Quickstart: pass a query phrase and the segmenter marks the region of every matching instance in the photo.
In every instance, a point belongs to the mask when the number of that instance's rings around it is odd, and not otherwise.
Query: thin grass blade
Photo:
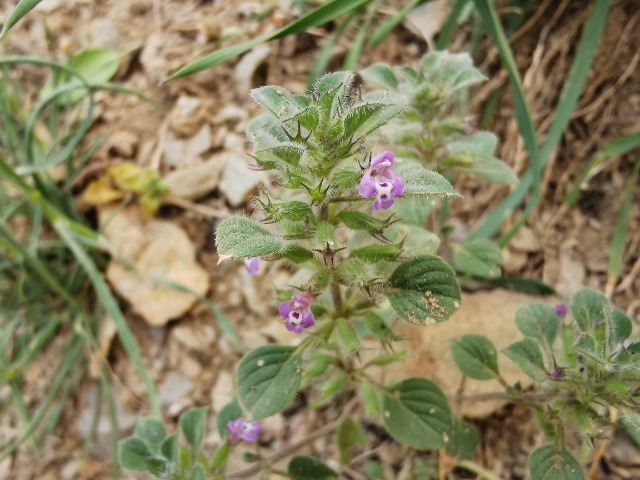
[[[400,24],[409,13],[419,6],[432,0],[414,0],[405,6],[392,17],[377,29],[368,42],[368,48],[374,48],[382,42],[393,30],[398,24]]]
[[[16,6],[12,12],[4,25],[0,34],[0,39],[18,22],[27,14],[37,6],[42,0],[21,0]]]
[[[366,3],[371,0],[333,0],[297,20],[274,32],[248,41],[215,51],[195,61],[180,69],[165,80],[166,82],[190,75],[217,65],[246,52],[258,45],[272,40],[303,32],[309,29],[326,23]]]

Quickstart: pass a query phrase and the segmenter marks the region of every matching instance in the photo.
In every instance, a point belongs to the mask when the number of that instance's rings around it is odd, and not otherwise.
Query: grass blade
[[[361,6],[371,0],[333,0],[297,20],[274,32],[248,41],[215,51],[195,61],[180,69],[165,80],[166,82],[190,75],[217,65],[246,52],[258,45],[272,40],[303,32],[309,29],[326,23],[341,15]]]
[[[625,190],[623,202],[619,211],[610,248],[607,291],[611,292],[622,271],[624,254],[630,222],[631,212],[636,184],[640,168],[640,157],[637,157],[636,162],[631,175],[628,180]]]
[[[36,7],[42,0],[21,0],[16,6],[12,12],[4,25],[0,34],[0,39],[19,21],[28,13]]]
[[[363,48],[365,39],[374,17],[378,10],[381,0],[374,0],[367,8],[367,14],[365,20],[360,26],[359,30],[355,39],[348,52],[343,65],[344,70],[355,70]]]
[[[429,2],[430,0],[414,0],[404,7],[385,23],[379,27],[370,39],[368,43],[368,48],[374,48],[384,40],[398,24],[400,24],[409,13],[422,4]]]
[[[640,148],[640,132],[637,132],[615,140],[605,146],[596,153],[575,183],[573,187],[565,199],[564,204],[567,208],[572,207],[578,200],[582,186],[593,170],[608,157],[613,157],[623,155],[637,148]]]
[[[436,50],[443,50],[449,45],[461,14],[469,0],[456,0],[446,21],[440,32],[436,41]]]
[[[500,54],[507,69],[514,93],[514,103],[519,128],[529,155],[531,164],[528,170],[520,179],[520,184],[488,216],[480,227],[470,234],[470,238],[489,238],[497,232],[505,219],[522,201],[532,188],[533,194],[522,216],[511,229],[501,238],[500,243],[504,244],[514,235],[535,207],[539,199],[540,174],[550,155],[556,147],[572,115],[587,77],[598,44],[607,19],[611,0],[597,0],[585,25],[573,65],[557,106],[556,114],[546,142],[538,149],[533,123],[527,109],[523,112],[524,97],[521,84],[506,38],[495,11],[488,0],[474,0],[477,8],[499,49]],[[529,121],[522,123],[525,114],[529,115]]]

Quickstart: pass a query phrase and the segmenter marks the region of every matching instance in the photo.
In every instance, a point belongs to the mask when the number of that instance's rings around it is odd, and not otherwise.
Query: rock
[[[167,72],[167,68],[165,62],[165,55],[163,51],[166,40],[166,32],[153,32],[147,37],[140,55],[140,63],[151,80],[157,83],[162,82],[166,76]]]
[[[158,394],[161,404],[165,407],[169,407],[180,402],[190,394],[193,389],[193,383],[187,378],[177,372],[171,371],[166,376],[158,390]]]
[[[190,137],[200,130],[203,122],[204,106],[202,102],[199,98],[182,95],[178,99],[173,109],[169,115],[169,124],[172,130],[185,137]]]
[[[156,326],[165,325],[169,320],[181,317],[196,303],[197,299],[195,295],[164,286],[159,284],[158,280],[166,281],[178,284],[199,295],[204,295],[209,288],[209,275],[195,260],[195,248],[184,231],[172,222],[144,219],[136,208],[128,207],[114,215],[115,208],[101,208],[100,213],[101,224],[106,237],[114,247],[116,252],[126,258],[133,268],[129,268],[114,258],[110,263],[106,271],[107,278],[117,292],[129,302],[132,308],[150,324]],[[113,221],[106,222],[111,216]]]
[[[518,308],[528,303],[539,302],[555,305],[556,301],[550,297],[540,297],[504,290],[493,290],[489,292],[464,294],[460,310],[448,320],[442,323],[423,328],[404,323],[395,328],[395,332],[407,338],[406,347],[409,355],[406,361],[393,364],[385,369],[385,383],[413,377],[424,377],[434,380],[446,394],[452,396],[456,394],[461,384],[462,374],[453,361],[448,340],[457,339],[467,334],[481,334],[490,339],[499,352],[510,344],[523,338],[515,323],[515,313]],[[461,415],[474,418],[483,418],[497,411],[507,403],[507,399],[493,399],[491,400],[465,401],[461,402]],[[509,384],[520,382],[524,389],[531,386],[533,381],[503,354],[499,353],[498,358],[499,370]],[[495,381],[480,381],[467,378],[464,387],[464,394],[469,396],[492,392],[500,392],[504,389]]]
[[[451,10],[451,2],[448,0],[435,0],[412,10],[406,17],[404,24],[409,30],[425,39],[429,45],[433,44],[434,38],[441,30],[448,18]]]
[[[234,383],[233,377],[231,373],[226,371],[221,371],[218,377],[215,385],[211,392],[211,403],[213,411],[217,414],[226,405],[231,402],[235,394]]]
[[[171,336],[186,348],[193,351],[206,353],[210,352],[214,345],[216,338],[216,332],[212,325],[198,322],[194,320],[186,320],[175,326],[171,331]]]
[[[229,152],[227,158],[222,178],[219,187],[230,205],[234,207],[238,207],[246,202],[252,192],[256,189],[263,177],[260,173],[249,169],[249,162],[246,160],[245,155],[237,152]]]
[[[241,121],[246,119],[248,115],[246,110],[234,104],[230,104],[225,106],[219,110],[215,118],[215,123],[234,122]]]
[[[137,135],[129,131],[115,131],[109,138],[106,143],[106,148],[110,155],[125,158],[131,158],[134,156],[139,140]]]
[[[541,247],[540,243],[534,232],[528,226],[522,226],[510,242],[509,245],[513,250],[521,252],[536,252],[540,251]]]
[[[271,47],[266,44],[261,44],[242,57],[242,58],[236,65],[234,74],[236,81],[236,92],[239,98],[243,98],[253,87],[253,79],[256,71],[260,66],[266,62],[271,52]]]
[[[204,123],[194,136],[187,139],[183,139],[170,131],[167,134],[164,145],[164,162],[167,166],[174,167],[178,167],[188,165],[193,165],[200,161],[199,156],[212,148],[213,144],[210,125]]]
[[[226,162],[226,154],[219,154],[214,156],[209,160],[200,164],[179,169],[171,172],[162,179],[164,183],[172,193],[179,197],[191,200],[196,200],[205,196],[217,188]]]
[[[101,17],[103,18],[97,18],[91,21],[91,27],[89,30],[91,38],[91,45],[101,48],[107,47],[116,50],[120,48],[121,39],[119,33],[111,21],[107,18]]]

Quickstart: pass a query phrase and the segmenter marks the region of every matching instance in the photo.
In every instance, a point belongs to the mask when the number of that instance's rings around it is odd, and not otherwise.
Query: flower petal
[[[389,170],[387,173],[389,179],[393,185],[393,187],[391,191],[394,196],[402,196],[404,192],[405,186],[404,181],[401,176],[394,172]]]
[[[314,325],[315,323],[315,319],[314,315],[309,308],[307,310],[303,312],[303,316],[302,320],[300,324],[301,327],[306,329]]]
[[[371,177],[371,170],[367,169],[364,174],[361,180],[359,187],[359,194],[365,198],[369,198],[373,197],[376,193],[376,185],[375,181]]]
[[[293,301],[287,301],[282,303],[279,307],[279,312],[281,316],[288,319],[292,309],[292,305]]]
[[[384,162],[390,162],[387,168],[392,167],[395,163],[395,157],[392,151],[386,150],[379,154],[374,157],[371,162],[370,169],[372,169]]]

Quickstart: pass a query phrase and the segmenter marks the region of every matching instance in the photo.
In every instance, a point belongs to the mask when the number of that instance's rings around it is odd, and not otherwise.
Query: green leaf
[[[298,96],[293,94],[286,89],[279,86],[270,85],[252,89],[250,93],[251,98],[276,117],[281,119],[292,117],[311,104],[311,98],[304,96]]]
[[[217,449],[214,454],[210,465],[210,469],[213,470],[222,468],[226,465],[231,449],[231,445],[229,441],[224,441]]]
[[[465,165],[460,164],[456,166],[456,170],[462,172],[472,173],[482,179],[495,183],[514,183],[518,181],[517,177],[510,167],[500,160],[494,157],[494,153],[497,145],[497,138],[494,134],[487,132],[478,132],[472,135],[458,137],[447,145],[448,151],[451,156],[461,158],[467,158],[472,161]]]
[[[453,417],[453,424],[451,441],[446,447],[447,451],[460,460],[466,459],[472,457],[480,441],[480,435],[477,429],[461,418]]]
[[[376,91],[365,94],[362,98],[362,103],[351,108],[343,120],[344,124],[344,136],[349,137],[356,134],[362,136],[369,135],[401,113],[407,105],[407,100],[405,96],[385,91]]]
[[[336,432],[336,442],[341,464],[345,465],[349,463],[351,459],[349,452],[349,449],[357,445],[367,445],[367,437],[359,423],[352,416],[346,416],[341,420]]]
[[[358,351],[360,347],[360,342],[358,338],[357,334],[353,327],[348,321],[343,318],[336,319],[336,327],[335,327],[338,338],[340,339],[345,348],[347,353],[354,353]]]
[[[327,480],[338,477],[338,473],[319,460],[315,458],[307,456],[295,456],[289,463],[287,472],[292,480]]]
[[[206,424],[208,408],[206,407],[201,407],[197,408],[193,408],[184,412],[180,417],[180,429],[185,438],[193,451],[198,450],[202,441]]]
[[[423,72],[426,83],[430,83],[439,89],[441,95],[447,97],[461,89],[470,87],[472,85],[486,80],[485,76],[473,66],[473,62],[470,56],[467,52],[461,53],[452,53],[445,51],[432,52],[424,56],[421,61],[421,69]]]
[[[560,327],[560,320],[554,309],[544,304],[530,304],[519,308],[516,312],[516,316],[515,320],[518,328],[525,336],[531,337],[539,341],[545,341],[550,347],[556,338]]]
[[[245,217],[232,217],[221,221],[216,231],[216,240],[218,251],[221,256],[234,258],[255,257],[275,253],[283,249],[284,245],[281,239]]]
[[[42,0],[20,0],[11,13],[7,19],[0,33],[0,39],[19,21],[28,13],[36,7]]]
[[[220,437],[224,439],[228,437],[229,432],[227,424],[243,416],[243,412],[237,398],[234,397],[232,401],[223,407],[218,414],[216,418],[216,427]]]
[[[392,288],[398,290],[384,292],[389,299],[393,308],[401,317],[410,322],[419,325],[426,325],[446,320],[459,308],[461,300],[461,292],[454,273],[450,266],[438,257],[432,256],[420,256],[397,267],[389,279],[389,284]]]
[[[497,268],[501,260],[501,252],[500,247],[493,242],[488,240],[470,240],[458,246],[455,251],[453,259],[455,266],[459,269],[471,275],[482,277],[486,277],[495,276]]]
[[[383,403],[383,411],[384,423],[387,430],[396,440],[419,450],[435,450],[448,444],[450,440],[452,420],[451,413],[446,397],[436,384],[423,378],[411,378],[393,386],[384,394]]]
[[[120,465],[127,469],[137,471],[147,471],[146,461],[153,457],[152,453],[146,442],[140,438],[136,437],[130,437],[118,443],[118,455]]]
[[[160,448],[160,452],[164,458],[165,458],[171,463],[176,462],[179,448],[178,437],[177,433],[167,437],[163,442]]]
[[[361,212],[345,210],[338,214],[337,218],[343,222],[347,227],[353,230],[363,230],[372,233],[381,232],[388,223],[390,217],[386,219],[381,219],[370,216]]]
[[[153,417],[148,417],[140,420],[136,426],[134,433],[135,436],[141,438],[146,441],[147,444],[153,453],[159,453],[162,444],[167,436],[167,432],[164,423],[161,419]]]
[[[360,380],[360,394],[366,414],[370,416],[374,416],[380,414],[381,411],[379,398],[376,390],[372,383],[364,378]]]
[[[238,366],[237,373],[238,398],[242,406],[251,413],[251,418],[257,420],[273,415],[285,408],[295,396],[300,386],[301,381],[302,359],[301,354],[293,347],[274,345],[267,345],[256,349],[245,355]]]
[[[377,63],[357,72],[366,82],[374,84],[390,90],[395,90],[398,85],[398,80],[391,67],[382,63]]]
[[[368,311],[365,316],[365,322],[368,329],[380,339],[381,343],[389,343],[400,340],[400,336],[395,335],[393,331],[389,328],[381,316],[372,311]]]
[[[526,338],[509,346],[503,351],[513,362],[521,368],[523,372],[536,381],[541,382],[546,378],[547,372],[544,366],[542,354],[538,345],[532,338]]]
[[[204,469],[202,465],[201,464],[197,464],[192,467],[192,468],[190,473],[188,477],[188,480],[206,480],[206,474]]]
[[[396,244],[382,244],[365,246],[351,251],[350,257],[360,259],[365,262],[370,263],[377,263],[381,261],[395,261],[402,252],[402,243],[398,243]]]
[[[465,335],[459,340],[450,340],[450,345],[454,361],[460,369],[464,375],[477,380],[488,380],[497,378],[499,374],[496,349],[490,340],[483,336],[479,335]]]
[[[287,259],[294,263],[301,263],[313,259],[313,253],[309,250],[301,246],[295,244],[291,244],[286,247],[279,253],[279,257]]]
[[[402,241],[402,257],[409,258],[427,255],[434,255],[438,249],[440,242],[440,238],[434,233],[417,226],[398,222],[387,228],[384,233],[385,237],[394,242]]]
[[[621,343],[631,335],[632,331],[632,323],[631,319],[618,309],[614,309],[611,315],[610,324],[610,344],[615,345]]]
[[[537,480],[584,480],[584,473],[581,466],[571,453],[564,448],[560,453],[554,445],[547,445],[537,449],[531,453],[528,461],[531,478]]]
[[[608,299],[601,293],[588,287],[584,287],[572,296],[571,303],[571,310],[579,328],[584,332],[588,332],[599,324],[605,321],[610,309],[610,305]]]
[[[397,173],[405,180],[405,187],[404,196],[410,197],[415,196],[445,197],[454,198],[461,198],[462,196],[455,191],[450,183],[441,175],[433,171],[428,170],[417,164],[403,164],[396,168]]]
[[[419,227],[424,226],[427,218],[435,206],[435,201],[433,198],[425,197],[415,197],[413,198],[406,198],[401,202],[396,202],[396,209],[398,213],[403,219],[412,224]]]

